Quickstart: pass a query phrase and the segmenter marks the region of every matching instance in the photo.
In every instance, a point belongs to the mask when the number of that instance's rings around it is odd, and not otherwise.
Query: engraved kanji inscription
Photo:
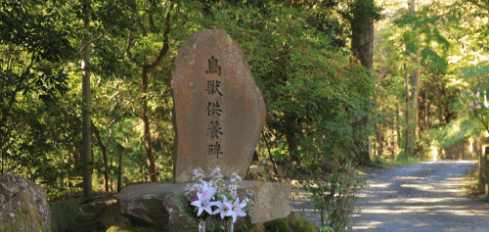
[[[217,141],[215,145],[208,145],[208,149],[207,154],[210,155],[216,154],[218,159],[219,154],[223,154],[224,153],[220,152],[220,145]]]
[[[211,138],[219,138],[218,135],[220,134],[222,135],[221,127],[219,127],[219,122],[217,121],[211,121],[211,122],[208,128],[209,133],[211,136]]]
[[[214,95],[212,94],[217,93],[221,96],[223,96],[219,89],[220,85],[221,82],[217,80],[208,80],[207,82],[207,86],[206,90],[208,93],[209,94]]]
[[[215,56],[211,56],[211,59],[208,60],[209,70],[206,71],[206,73],[210,74],[214,73],[218,73],[219,77],[221,74],[221,66],[217,66],[217,62],[218,60],[213,57]]]
[[[209,117],[210,116],[216,114],[219,116],[222,111],[222,110],[218,102],[217,101],[215,102],[208,102],[208,105],[206,110]]]

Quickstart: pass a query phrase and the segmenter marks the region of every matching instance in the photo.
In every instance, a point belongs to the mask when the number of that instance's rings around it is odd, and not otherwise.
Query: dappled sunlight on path
[[[352,217],[352,223],[353,231],[452,231],[488,231],[489,225],[486,217],[489,216],[488,205],[464,196],[463,177],[476,167],[476,161],[435,161],[413,164],[403,167],[398,167],[393,169],[376,171],[366,175],[369,186],[361,192],[360,197],[367,199],[368,203],[360,198],[357,204],[361,209],[361,215],[356,210]]]

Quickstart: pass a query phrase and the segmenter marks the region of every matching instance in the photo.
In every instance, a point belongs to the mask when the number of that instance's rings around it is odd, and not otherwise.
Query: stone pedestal
[[[181,212],[175,200],[176,196],[173,191],[184,193],[187,184],[193,185],[196,182],[177,183],[159,182],[135,184],[127,186],[120,191],[117,196],[117,200],[120,205],[121,214],[129,219],[132,225],[139,226],[153,227],[165,231],[190,231],[191,225],[197,225],[195,221],[187,219],[187,216],[180,216]],[[291,186],[290,182],[276,182],[248,181],[244,180],[239,182],[238,195],[240,199],[247,197],[253,200],[253,207],[248,211],[246,217],[238,217],[235,228],[239,228],[244,224],[262,223],[279,218],[287,217],[292,210],[289,201],[289,196],[291,192]],[[222,182],[227,186],[232,183],[227,180]],[[247,189],[254,195],[251,197],[246,194]]]

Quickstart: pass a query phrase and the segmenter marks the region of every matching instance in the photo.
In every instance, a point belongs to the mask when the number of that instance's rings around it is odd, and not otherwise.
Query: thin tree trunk
[[[122,187],[121,179],[122,175],[122,154],[119,154],[119,158],[118,177],[117,188],[117,192],[119,193]]]
[[[144,174],[142,166],[139,166],[140,177],[139,178],[139,182],[143,182],[144,178],[143,180],[144,177]]]
[[[382,156],[382,151],[383,147],[381,137],[381,132],[378,127],[376,117],[374,114],[373,118],[374,122],[374,129],[376,134],[377,146],[376,144],[377,152],[377,156]],[[380,73],[378,81],[377,91],[374,100],[374,102],[377,103],[378,98],[380,91],[380,90],[382,83],[382,79],[385,72],[385,68],[383,68]],[[379,104],[379,110],[380,108],[380,102]]]
[[[464,157],[465,148],[464,150],[465,146],[465,141],[463,141],[462,143],[462,147],[461,150],[462,148],[461,154],[459,158],[459,160],[462,160]]]
[[[146,153],[147,163],[151,182],[157,182],[157,176],[155,163],[155,159],[153,151],[152,140],[149,124],[150,124],[148,116],[147,98],[146,96],[148,85],[148,75],[147,71],[143,68],[141,73],[142,79],[142,89],[141,91],[143,95],[142,105],[141,112],[141,118],[143,122],[144,134],[144,145]]]
[[[120,191],[122,188],[122,179],[123,171],[122,160],[122,156],[126,154],[126,149],[119,143],[117,143],[116,150],[117,153],[119,153],[119,159],[118,176],[118,181],[117,192],[121,192]]]
[[[79,176],[83,176],[82,169],[77,167],[77,165],[82,164],[83,166],[83,161],[82,157],[83,157],[82,151],[81,149],[83,145],[82,142],[78,142],[78,146],[75,146],[74,148],[73,155],[74,167],[75,175]]]
[[[85,0],[84,5],[84,10],[83,8],[85,31],[85,37],[82,44],[83,48],[83,51],[81,55],[82,61],[81,65],[82,73],[82,109],[83,125],[82,134],[83,144],[82,148],[83,158],[83,197],[86,201],[90,199],[92,184],[92,180],[89,163],[90,163],[90,154],[91,150],[90,137],[90,71],[90,39],[88,30],[89,28],[89,2]]]
[[[290,160],[294,162],[297,162],[297,164],[300,164],[300,160],[297,154],[298,145],[297,140],[297,136],[295,132],[295,121],[293,117],[288,113],[286,113],[285,118],[285,124],[287,129],[286,133],[286,137],[288,145],[288,151]]]
[[[425,97],[425,129],[427,133],[429,130],[429,118],[428,103],[429,105],[428,100],[428,87],[426,82]],[[426,142],[428,145],[429,147],[429,142],[428,138],[426,138]]]
[[[140,72],[142,80],[141,87],[142,97],[142,101],[141,118],[143,122],[144,132],[144,146],[146,151],[147,161],[151,182],[156,182],[158,173],[156,172],[155,159],[153,151],[151,134],[149,125],[150,121],[148,117],[149,110],[148,109],[147,104],[148,78],[148,72],[157,66],[161,60],[167,53],[169,49],[169,34],[171,30],[170,25],[170,10],[166,15],[166,23],[164,32],[163,36],[164,40],[163,42],[163,46],[153,60],[149,62],[142,65]],[[174,3],[170,1],[170,8],[172,8]]]
[[[102,154],[103,161],[104,165],[104,173],[105,187],[105,191],[108,192],[109,192],[109,186],[108,188],[109,182],[108,174],[107,155],[107,151],[106,153],[107,148],[103,143],[101,139],[99,130],[98,130],[92,122],[92,126],[94,130],[93,130],[97,141]]]
[[[405,76],[405,90],[406,94],[405,103],[405,125],[406,123],[405,133],[404,138],[405,136],[404,150],[406,161],[408,160],[409,146],[408,141],[409,143],[409,85],[408,78],[406,70],[404,74]]]
[[[411,81],[412,85],[412,90],[411,101],[413,112],[413,116],[411,120],[414,120],[416,123],[414,123],[415,127],[411,128],[412,140],[411,138],[409,146],[410,150],[410,154],[414,154],[414,150],[415,140],[416,142],[419,135],[419,127],[417,123],[418,121],[417,116],[418,95],[419,89],[419,70],[417,69],[416,68],[410,76]],[[411,15],[415,16],[415,0],[409,0],[408,4]],[[420,61],[419,57],[420,55],[419,53],[419,48],[413,62],[415,62],[418,66]],[[414,27],[414,22],[413,25]]]

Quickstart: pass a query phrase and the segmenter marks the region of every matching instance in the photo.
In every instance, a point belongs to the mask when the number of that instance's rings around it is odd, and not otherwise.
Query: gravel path
[[[360,196],[368,201],[359,199],[357,204],[361,209],[361,215],[356,209],[351,219],[352,231],[364,232],[369,231],[382,232],[401,231],[424,232],[451,231],[489,231],[489,204],[465,197],[462,180],[472,170],[477,167],[477,161],[462,161],[436,161],[414,164],[407,166],[395,166],[389,169],[370,171],[363,178],[367,180],[369,186],[361,191]],[[301,217],[304,211],[305,216],[318,226],[321,224],[319,211],[313,212],[313,203],[309,206],[305,205],[306,208],[303,212],[302,205],[308,195],[303,190],[295,189],[291,195],[290,201],[295,213]],[[300,193],[299,198],[295,197],[295,191]]]

